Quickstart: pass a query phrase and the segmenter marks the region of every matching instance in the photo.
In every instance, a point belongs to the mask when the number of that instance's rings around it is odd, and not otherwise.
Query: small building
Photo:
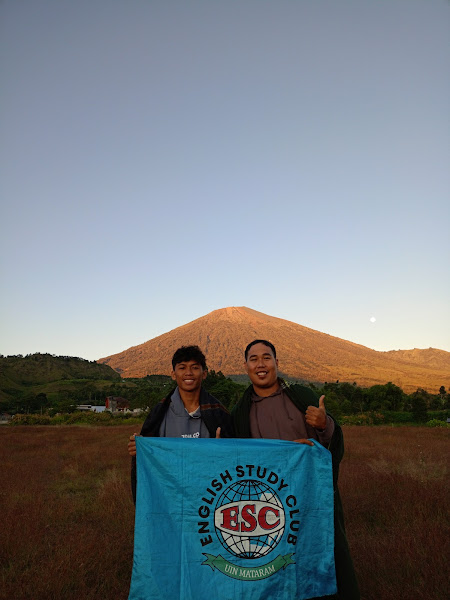
[[[129,404],[128,400],[122,397],[117,397],[111,396],[106,398],[105,403],[106,410],[107,410],[113,413],[118,412],[129,412]]]
[[[106,410],[106,406],[93,405],[89,404],[84,404],[76,406],[78,407],[75,408],[80,411],[90,411],[98,413],[104,412]]]

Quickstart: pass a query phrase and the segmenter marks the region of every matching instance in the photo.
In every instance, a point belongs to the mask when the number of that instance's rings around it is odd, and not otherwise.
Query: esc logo
[[[296,534],[287,533],[287,543],[295,545],[299,526],[299,520],[292,520],[299,511],[295,507],[298,501],[294,495],[288,495],[285,499],[286,509],[278,493],[289,486],[275,474],[271,472],[267,480],[278,484],[275,489],[263,481],[255,479],[239,479],[224,488],[219,479],[213,481],[211,486],[222,493],[218,494],[208,487],[207,491],[217,497],[214,505],[211,498],[202,498],[202,500],[214,506],[213,511],[205,506],[200,507],[199,512],[200,516],[210,516],[210,521],[199,523],[199,533],[207,533],[213,529],[208,529],[208,524],[213,525],[217,538],[225,551],[225,556],[203,553],[206,559],[202,564],[209,566],[232,578],[249,581],[266,578],[294,563],[292,552],[283,556],[279,554],[267,563],[267,558],[275,549],[282,539],[287,529]],[[203,546],[213,542],[211,535],[201,540]],[[255,566],[262,561],[257,559],[264,559],[264,564]],[[229,471],[225,474],[231,479]],[[266,474],[266,468],[260,472]]]
[[[282,537],[285,525],[285,517],[283,505],[275,492],[265,483],[251,480],[237,481],[227,488],[219,499],[214,514],[215,529],[221,543],[229,552],[240,558],[252,559],[259,558],[268,554],[273,550]]]

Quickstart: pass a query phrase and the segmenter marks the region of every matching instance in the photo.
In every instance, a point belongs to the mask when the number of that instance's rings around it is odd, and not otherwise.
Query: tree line
[[[159,375],[149,375],[143,378],[130,378],[112,382],[73,382],[72,390],[65,386],[50,394],[43,392],[37,393],[11,390],[13,396],[1,403],[1,411],[22,414],[45,413],[52,415],[59,413],[69,413],[75,411],[77,406],[81,404],[104,405],[107,396],[121,397],[126,399],[131,410],[136,409],[149,410],[173,389],[174,383],[169,376]],[[404,413],[409,420],[420,422],[428,421],[428,411],[448,411],[450,407],[450,395],[442,385],[434,395],[421,388],[408,395],[398,386],[390,382],[383,385],[374,385],[368,388],[363,388],[354,383],[336,381],[332,383],[316,384],[312,383],[308,384],[318,396],[325,395],[326,408],[337,418],[368,413]],[[203,386],[231,410],[248,385],[236,382],[219,371],[209,370]]]
[[[324,394],[326,398],[326,406],[329,411],[338,418],[343,416],[360,414],[368,412],[398,412],[411,413],[413,421],[423,422],[427,420],[428,411],[447,411],[450,407],[450,395],[442,385],[435,395],[421,388],[407,395],[400,387],[390,382],[383,385],[379,384],[367,388],[363,388],[354,383],[342,382],[326,383],[322,386],[309,385],[319,394]]]

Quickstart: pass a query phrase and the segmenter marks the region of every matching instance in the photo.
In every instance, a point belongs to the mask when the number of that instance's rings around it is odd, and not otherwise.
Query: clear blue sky
[[[7,354],[43,352],[96,359],[136,345],[221,307],[244,306],[380,350],[436,347],[450,351],[449,204],[450,9],[447,0],[3,0],[0,4],[1,115],[0,136],[1,243],[0,353]]]

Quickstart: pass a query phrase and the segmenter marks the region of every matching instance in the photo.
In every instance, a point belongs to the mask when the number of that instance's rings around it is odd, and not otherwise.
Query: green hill
[[[0,401],[5,407],[12,401],[22,401],[24,398],[39,394],[47,394],[50,398],[53,394],[63,391],[71,392],[85,388],[92,391],[105,389],[121,382],[121,376],[108,366],[85,360],[81,358],[37,353],[32,355],[0,357]]]

